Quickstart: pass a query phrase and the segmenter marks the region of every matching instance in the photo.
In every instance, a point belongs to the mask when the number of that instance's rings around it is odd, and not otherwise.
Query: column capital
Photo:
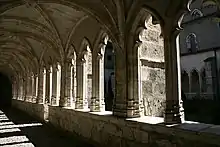
[[[102,53],[98,53],[97,56],[97,60],[101,60],[104,59],[104,55]]]
[[[78,64],[82,64],[86,63],[86,59],[82,57],[83,58],[77,58],[77,62]]]
[[[51,68],[46,68],[46,72],[48,73],[52,73],[52,72]]]

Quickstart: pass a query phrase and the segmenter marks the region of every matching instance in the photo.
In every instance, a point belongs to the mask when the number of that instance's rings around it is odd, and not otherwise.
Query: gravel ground
[[[0,146],[5,147],[71,147],[95,147],[75,136],[68,133],[62,132],[48,125],[43,124],[36,120],[30,116],[16,109],[7,109],[0,111]]]

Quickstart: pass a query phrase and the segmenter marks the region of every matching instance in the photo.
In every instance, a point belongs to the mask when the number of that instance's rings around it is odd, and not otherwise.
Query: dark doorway
[[[5,75],[1,73],[0,74],[0,108],[5,109],[3,108],[7,108],[11,106],[12,96],[12,85],[10,79]]]
[[[115,68],[115,56],[113,46],[111,42],[108,42],[106,48],[105,48],[104,65],[104,71],[105,87],[105,105],[106,111],[112,111],[113,102],[115,90],[115,80],[114,76]]]

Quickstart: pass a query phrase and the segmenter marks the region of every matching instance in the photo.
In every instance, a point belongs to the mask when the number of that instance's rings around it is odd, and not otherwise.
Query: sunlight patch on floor
[[[42,126],[42,124],[41,123],[37,123],[21,124],[15,124],[3,113],[5,112],[0,111],[0,146],[3,147],[34,147],[34,146],[30,141],[27,136],[23,135],[15,135],[12,133],[18,133],[22,134],[22,130],[18,128],[33,127]]]

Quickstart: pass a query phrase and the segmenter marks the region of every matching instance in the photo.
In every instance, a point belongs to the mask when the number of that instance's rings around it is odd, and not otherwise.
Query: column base
[[[37,99],[37,97],[36,96],[32,96],[32,103],[36,103]]]
[[[57,97],[56,96],[52,96],[51,99],[51,105],[53,106],[57,106],[58,105],[57,101]]]
[[[126,102],[122,102],[116,101],[114,105],[113,103],[113,115],[116,116],[126,118],[135,118],[140,117],[139,111],[139,107],[138,102],[136,102],[133,100],[128,100],[127,104]]]
[[[105,111],[105,103],[100,101],[97,97],[94,97],[92,98],[91,99],[90,111],[92,112],[101,112]]]
[[[44,104],[44,102],[43,97],[37,97],[36,103],[39,104]]]
[[[171,101],[166,101],[166,106],[164,120],[165,124],[179,124],[183,122],[184,122],[184,110],[182,106],[182,102],[180,102],[180,105],[178,101],[169,100]]]
[[[70,97],[65,97],[63,98],[61,97],[59,102],[59,106],[62,107],[72,107],[71,101],[72,102]]]
[[[77,97],[76,96],[75,109],[88,109],[88,105],[86,104],[86,100],[81,99],[83,98]],[[87,103],[88,103],[88,102],[87,101]],[[90,105],[90,107],[91,107],[91,106]]]
[[[50,104],[50,98],[49,97],[45,97],[45,104]]]

